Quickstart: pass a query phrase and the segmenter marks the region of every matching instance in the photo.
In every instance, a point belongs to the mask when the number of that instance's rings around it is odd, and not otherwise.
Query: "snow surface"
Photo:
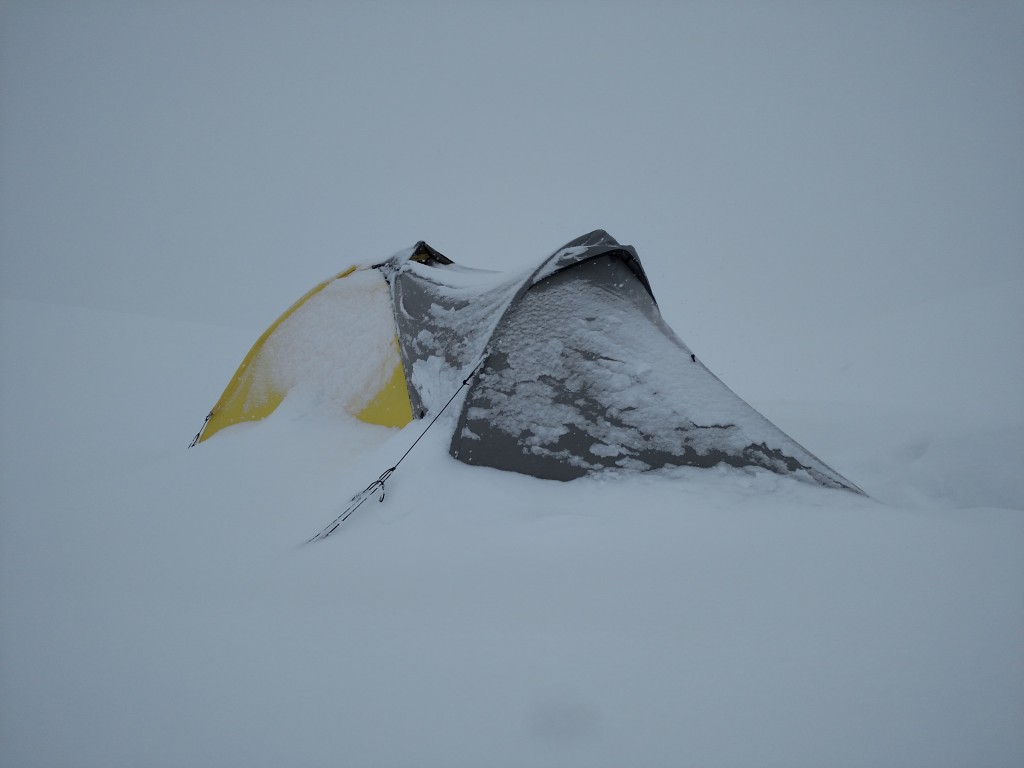
[[[979,442],[1000,450],[1020,445],[1024,424],[1007,424],[1004,443],[988,432],[935,434],[942,422],[895,427],[883,408],[817,409],[796,404],[772,414],[878,498],[814,487],[766,472],[690,469],[560,483],[463,465],[447,456],[446,425],[438,422],[388,482],[385,502],[368,501],[335,537],[301,546],[414,440],[422,423],[398,432],[359,423],[322,404],[290,398],[264,423],[232,427],[192,451],[184,448],[225,367],[252,338],[237,331],[124,314],[6,299],[0,306],[4,368],[0,472],[4,514],[0,556],[2,761],[6,765],[823,765],[1013,765],[1024,751],[1024,497],[1010,459],[974,451]],[[956,494],[992,484],[1007,508],[960,504]]]
[[[0,2],[0,765],[57,767],[330,766],[1022,766],[1024,761],[1024,15],[1019,2],[539,3],[50,3]],[[664,317],[704,364],[745,400],[872,497],[829,491],[767,473],[689,470],[558,484],[459,464],[432,430],[390,479],[384,504],[371,500],[328,541],[301,546],[414,441],[416,428],[398,433],[356,422],[316,398],[291,397],[265,423],[234,426],[192,450],[184,449],[253,341],[294,298],[351,263],[374,263],[421,238],[465,266],[514,271],[597,226],[637,248]]]

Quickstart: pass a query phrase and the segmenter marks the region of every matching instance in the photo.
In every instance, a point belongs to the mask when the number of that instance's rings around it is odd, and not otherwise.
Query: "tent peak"
[[[373,264],[373,268],[376,269],[387,266],[393,269],[399,268],[404,264],[411,261],[429,266],[448,266],[455,263],[439,251],[428,244],[423,240],[419,240],[410,248],[405,249],[397,253],[387,260],[377,264]]]
[[[443,266],[455,264],[454,262],[432,247],[422,240],[420,240],[414,246],[408,260],[433,266]]]

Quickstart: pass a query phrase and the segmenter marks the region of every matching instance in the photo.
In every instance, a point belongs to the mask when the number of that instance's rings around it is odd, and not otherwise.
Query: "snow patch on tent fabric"
[[[332,412],[356,411],[365,406],[385,384],[399,362],[387,284],[376,270],[362,270],[333,282],[306,302],[278,328],[268,341],[260,361],[267,375],[259,377],[278,391],[294,392],[322,403]]]
[[[440,270],[411,262],[391,277],[398,330],[414,411],[434,412],[444,405],[478,363],[496,325],[527,273],[512,275],[448,266]]]
[[[589,246],[573,246],[562,248],[550,257],[538,271],[533,275],[532,284],[540,282],[567,265],[572,263],[589,250]]]
[[[481,435],[493,445],[504,444],[505,468],[514,468],[523,456],[531,469],[565,480],[574,475],[556,465],[565,464],[585,470],[613,467],[637,469],[677,465],[713,466],[720,463],[761,466],[785,474],[812,467],[819,482],[846,487],[842,480],[743,401],[702,365],[693,361],[688,348],[668,327],[646,289],[620,257],[601,256],[550,276],[522,295],[495,332],[488,361],[469,394],[463,431]],[[470,457],[471,463],[496,464]],[[546,469],[539,470],[535,460],[543,460]]]
[[[621,446],[612,444],[612,445],[601,443],[595,443],[588,448],[590,452],[597,456],[606,457],[615,457],[624,453],[625,449]]]

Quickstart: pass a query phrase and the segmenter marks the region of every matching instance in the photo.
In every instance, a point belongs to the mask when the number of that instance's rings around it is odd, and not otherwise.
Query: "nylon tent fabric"
[[[398,347],[387,284],[378,271],[365,267],[352,267],[322,282],[306,293],[268,327],[248,352],[194,440],[193,445],[203,442],[221,430],[239,423],[262,420],[274,412],[289,393],[299,389],[307,390],[337,409],[368,423],[399,428],[413,419]],[[337,340],[343,334],[349,341],[348,348],[357,350],[358,366],[339,355]]]
[[[825,486],[855,490],[854,486],[782,432],[708,371],[664,322],[650,292],[620,252],[603,250],[595,256],[584,251],[531,285],[511,307],[494,334],[485,365],[470,388],[451,445],[451,454],[463,461],[565,481],[604,469],[646,470],[670,466],[757,466],[781,473],[799,473]]]
[[[830,487],[862,492],[748,405],[698,361],[662,318],[635,249],[621,245],[601,229],[568,243],[541,264],[519,287],[493,332],[485,350],[485,363],[470,385],[450,445],[450,455],[464,462],[565,481],[607,469],[647,470],[671,466],[753,466],[796,476]]]
[[[384,267],[390,283],[400,349],[413,411],[419,417],[439,409],[479,360],[498,320],[523,281],[523,277],[450,265],[428,265],[411,261],[399,264],[392,261]]]

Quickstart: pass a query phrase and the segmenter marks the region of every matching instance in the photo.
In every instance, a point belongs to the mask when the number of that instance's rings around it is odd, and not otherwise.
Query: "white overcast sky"
[[[683,338],[707,357],[726,349],[753,361],[770,337],[791,365],[806,337],[810,350],[852,340],[877,317],[928,307],[939,317],[957,311],[956,294],[1016,290],[1024,284],[1024,5],[1018,2],[143,2],[6,2],[0,3],[0,291],[7,297],[73,304],[259,330],[314,283],[356,261],[382,258],[422,238],[466,266],[519,269],[597,226],[638,248],[664,312]],[[1021,371],[1024,310],[994,316]]]

